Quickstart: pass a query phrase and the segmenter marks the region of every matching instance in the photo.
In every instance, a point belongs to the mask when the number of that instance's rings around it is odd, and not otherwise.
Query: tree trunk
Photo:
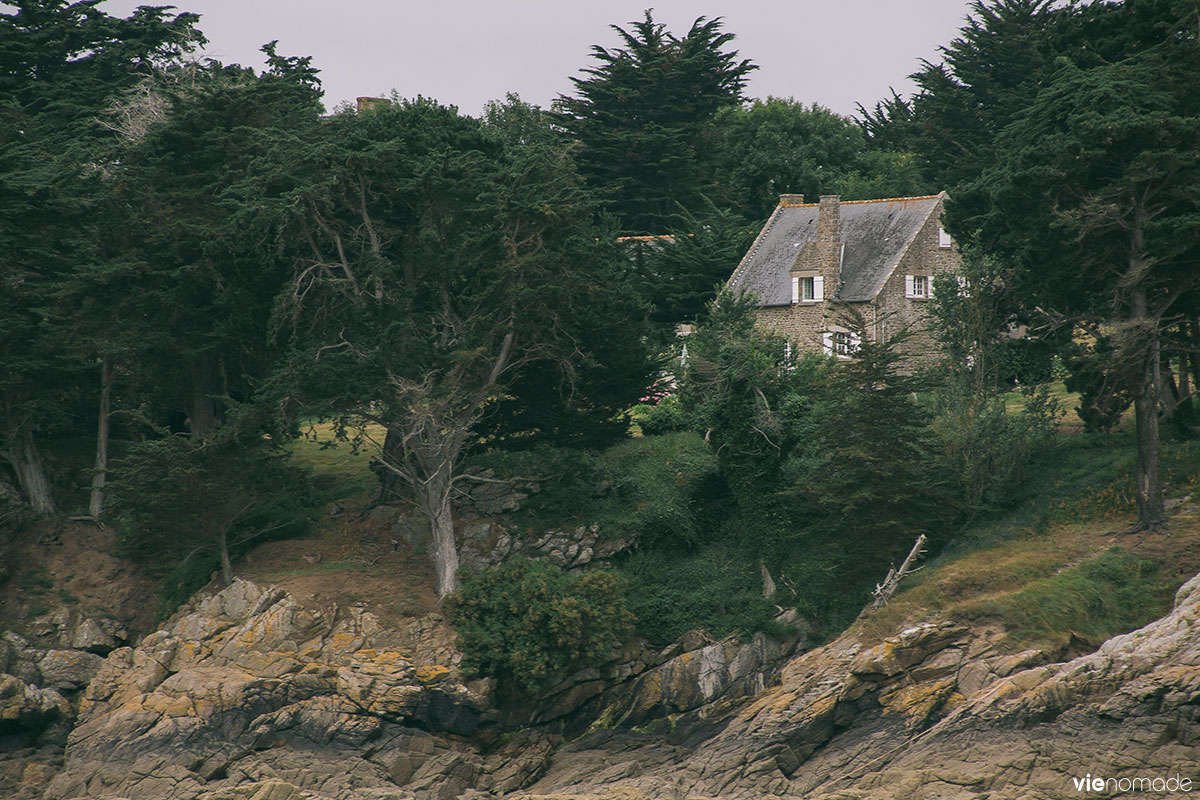
[[[450,496],[451,486],[449,469],[442,469],[429,481],[416,488],[422,496],[422,506],[431,522],[436,591],[439,597],[444,597],[458,588],[458,559]]]
[[[227,532],[222,530],[219,536],[218,541],[222,579],[225,586],[231,585],[234,578],[228,546],[227,536]]]
[[[403,490],[406,484],[402,477],[392,470],[384,468],[379,471],[380,487],[379,502],[386,503],[400,500],[404,498]],[[401,435],[389,427],[382,447],[381,458],[384,463],[400,463],[403,458]]]
[[[104,488],[107,476],[108,449],[110,426],[110,406],[112,375],[112,355],[103,355],[101,362],[101,386],[96,455],[89,508],[89,514],[98,521],[103,513],[104,495]]]
[[[1134,321],[1142,325],[1150,340],[1145,346],[1142,371],[1134,396],[1137,444],[1136,491],[1139,519],[1135,529],[1142,530],[1165,528],[1167,522],[1158,467],[1159,457],[1158,395],[1161,382],[1159,371],[1160,346],[1157,328],[1147,316],[1146,292],[1142,286],[1133,291],[1133,307]]]
[[[19,485],[33,509],[40,514],[49,516],[57,512],[50,483],[45,474],[43,463],[31,431],[25,430],[15,435],[7,455],[8,460],[12,465],[17,477]]]
[[[188,403],[189,428],[193,437],[206,440],[216,429],[218,422],[217,404],[214,396],[220,391],[218,370],[215,357],[209,354],[203,354],[198,357],[191,370],[191,396]]]

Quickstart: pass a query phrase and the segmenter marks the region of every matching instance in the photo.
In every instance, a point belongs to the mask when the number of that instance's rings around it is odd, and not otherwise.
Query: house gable
[[[945,193],[935,196],[842,202],[837,197],[822,197],[822,204],[802,204],[797,196],[785,195],[727,284],[733,291],[752,291],[759,301],[758,324],[763,328],[786,337],[802,349],[832,352],[831,337],[847,333],[839,306],[856,305],[868,328],[862,333],[872,341],[888,340],[897,330],[908,329],[910,336],[901,348],[918,361],[927,361],[939,351],[928,328],[928,304],[935,274],[958,271],[958,252],[945,244],[940,219]],[[823,283],[821,298],[813,297],[816,281]]]
[[[845,302],[870,301],[877,296],[918,234],[941,205],[944,195],[839,203],[840,241],[845,246],[840,253],[840,267],[836,292],[831,293],[826,280],[826,297]],[[764,306],[790,305],[792,301],[791,275],[803,250],[818,244],[817,230],[819,204],[796,203],[796,196],[785,195],[730,279],[728,288],[753,292]]]

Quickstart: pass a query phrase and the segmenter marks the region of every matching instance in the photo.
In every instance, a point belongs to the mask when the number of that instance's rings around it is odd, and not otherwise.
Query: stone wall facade
[[[938,275],[959,273],[962,261],[956,246],[942,246],[941,221],[943,206],[940,198],[935,209],[917,231],[876,296],[870,301],[846,302],[835,299],[841,280],[840,271],[843,245],[838,236],[839,201],[837,197],[822,197],[816,240],[802,245],[788,277],[820,276],[824,281],[824,298],[819,301],[800,300],[789,305],[764,306],[758,311],[760,329],[788,339],[797,352],[822,352],[825,345],[824,334],[831,332],[848,332],[846,313],[857,314],[865,324],[863,334],[869,341],[890,340],[902,330],[908,329],[910,335],[899,349],[909,357],[908,369],[928,365],[941,357],[941,350],[929,329],[930,299],[906,297],[906,277],[911,276],[925,277],[930,288]],[[785,195],[780,198],[783,205],[802,200],[799,196]]]

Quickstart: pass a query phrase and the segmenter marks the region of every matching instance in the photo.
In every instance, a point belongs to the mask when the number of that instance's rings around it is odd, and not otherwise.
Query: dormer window
[[[818,275],[809,276],[792,276],[792,303],[814,303],[823,301],[823,277]]]

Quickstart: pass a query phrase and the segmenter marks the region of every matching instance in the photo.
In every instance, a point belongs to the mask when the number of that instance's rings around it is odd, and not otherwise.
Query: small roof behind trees
[[[845,245],[838,290],[834,299],[849,302],[870,301],[878,294],[918,232],[938,209],[945,192],[930,196],[841,202],[839,211],[841,231],[840,239]],[[802,246],[816,239],[819,204],[794,202],[795,195],[783,195],[780,202],[730,280],[729,289],[753,291],[763,306],[791,305],[789,273]]]

